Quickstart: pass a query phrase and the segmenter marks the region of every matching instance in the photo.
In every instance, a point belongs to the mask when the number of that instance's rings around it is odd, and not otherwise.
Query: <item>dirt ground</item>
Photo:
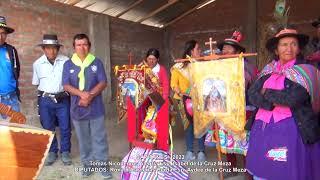
[[[55,162],[52,166],[44,166],[41,171],[38,177],[39,180],[56,180],[65,179],[74,180],[83,179],[80,172],[78,172],[78,168],[81,168],[80,161],[78,145],[77,139],[74,131],[72,131],[72,149],[71,156],[72,154],[73,164],[70,166],[64,166],[60,159]],[[109,152],[110,158],[112,162],[121,162],[121,159],[127,154],[129,150],[129,146],[126,137],[127,133],[126,128],[126,123],[125,121],[119,124],[118,125],[114,118],[107,118],[106,123],[108,137],[109,147]],[[219,180],[219,174],[216,172],[199,172],[201,171],[205,171],[205,169],[210,166],[193,166],[191,163],[189,166],[191,180]],[[177,122],[173,130],[174,154],[185,154],[185,145],[183,133],[183,129],[181,123]],[[215,148],[206,148],[207,160],[209,162],[217,162],[217,154]],[[229,177],[231,173],[225,172],[224,174],[226,175],[225,179],[232,180],[245,180],[245,173],[237,173],[237,176]],[[119,166],[114,166],[113,179],[117,180],[121,179],[120,174],[120,170],[121,170]],[[103,179],[101,175],[97,172],[85,179],[96,180]],[[239,165],[239,169],[243,167],[242,163],[238,163]],[[219,166],[215,166],[214,169],[219,170]],[[223,156],[223,162],[225,162],[225,156]],[[195,150],[197,149],[196,142],[195,143]],[[228,168],[226,165],[222,167]]]

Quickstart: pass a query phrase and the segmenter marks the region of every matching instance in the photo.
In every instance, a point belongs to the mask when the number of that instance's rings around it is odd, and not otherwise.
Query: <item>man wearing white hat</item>
[[[64,165],[71,165],[72,163],[70,155],[71,143],[70,109],[69,94],[63,90],[62,79],[63,65],[69,58],[58,53],[61,46],[56,35],[50,34],[45,34],[43,37],[42,43],[37,46],[41,46],[44,53],[41,57],[34,62],[33,67],[33,75],[32,84],[38,86],[38,100],[40,119],[41,124],[43,128],[54,132],[58,123],[59,124],[60,132],[60,147],[61,159]],[[58,152],[59,150],[56,136],[55,136],[51,145],[48,156],[45,163],[48,166],[53,164],[58,157]]]
[[[15,111],[20,111],[19,100],[20,95],[18,85],[18,81],[20,70],[20,65],[17,50],[11,45],[6,43],[7,35],[14,32],[13,28],[7,26],[5,17],[0,16],[0,83],[0,102],[11,107]],[[6,117],[0,115],[0,119],[6,119]]]

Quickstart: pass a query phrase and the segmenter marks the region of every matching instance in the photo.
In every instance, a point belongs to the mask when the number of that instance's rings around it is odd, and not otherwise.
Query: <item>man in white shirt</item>
[[[69,58],[65,56],[58,54],[59,50],[62,45],[58,43],[57,35],[45,34],[41,44],[38,45],[42,47],[44,54],[33,63],[33,75],[32,84],[38,86],[38,100],[40,121],[43,128],[54,132],[58,123],[60,130],[60,147],[61,159],[64,165],[71,165],[72,163],[70,155],[71,143],[70,109],[69,94],[63,90],[62,79],[63,65]],[[53,164],[58,157],[59,148],[56,136],[55,136],[52,142],[45,164],[48,166]]]

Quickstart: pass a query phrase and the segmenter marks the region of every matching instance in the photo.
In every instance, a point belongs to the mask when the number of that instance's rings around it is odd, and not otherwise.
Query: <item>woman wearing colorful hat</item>
[[[267,41],[266,47],[274,56],[274,60],[263,68],[259,76],[257,81],[254,82],[248,93],[250,102],[254,105],[259,108],[252,121],[247,124],[250,130],[249,146],[246,159],[246,169],[257,179],[279,180],[282,179],[299,180],[303,179],[314,180],[320,179],[319,166],[320,168],[320,126],[319,122],[320,100],[320,86],[319,82],[320,74],[318,70],[312,65],[305,64],[301,52],[308,42],[308,36],[298,33],[296,30],[289,26],[280,28],[274,36]]]
[[[236,167],[237,163],[236,155],[234,154],[246,155],[247,150],[248,146],[248,139],[240,140],[233,136],[232,132],[229,132],[225,129],[219,126],[219,134],[221,150],[224,153],[226,153],[227,161],[230,162],[232,167]],[[217,47],[222,53],[224,55],[230,55],[244,53],[245,49],[240,43],[243,39],[243,34],[239,31],[235,31],[230,38],[228,38],[220,42],[218,42]],[[247,59],[244,60],[245,76],[245,84],[246,90],[257,76],[257,68],[253,65],[249,63]],[[251,114],[251,112],[255,108],[247,103],[246,107],[247,111],[247,114]],[[225,176],[231,176],[236,174],[229,173]]]
[[[231,38],[228,38],[223,41],[219,42],[218,41],[217,47],[222,53],[224,55],[229,55],[236,54],[245,53],[246,49],[241,45],[241,41],[243,40],[243,36],[241,32],[239,31],[234,31]],[[248,62],[248,59],[245,59],[245,65],[244,67],[245,69],[246,89],[252,81],[253,81],[256,76],[257,72],[257,68],[253,65]]]

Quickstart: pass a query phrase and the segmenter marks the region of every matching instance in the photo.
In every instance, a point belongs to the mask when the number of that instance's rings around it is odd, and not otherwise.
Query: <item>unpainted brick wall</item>
[[[222,40],[226,38],[230,38],[235,29],[239,30],[243,33],[245,37],[244,42],[247,44],[246,40],[248,35],[246,32],[248,10],[246,8],[248,5],[249,0],[233,0],[221,1],[218,0],[196,11],[182,19],[171,25],[167,29],[167,34],[169,37],[168,47],[170,47],[169,53],[171,57],[181,58],[183,52],[184,44],[187,41],[193,39],[199,42],[199,44],[202,50],[209,49],[209,46],[204,45],[205,42],[209,41],[209,37],[213,37],[213,40],[218,41]]]
[[[320,16],[320,0],[310,0],[306,1],[300,0],[290,0],[288,5],[290,6],[289,15],[289,24],[296,26],[297,30],[302,33],[309,35],[311,39],[311,37],[316,36],[316,29],[310,24]],[[258,35],[257,43],[259,58],[257,62],[259,68],[261,69],[266,63],[270,61],[270,54],[266,51],[265,47],[266,41],[270,37],[272,33],[268,29],[269,26],[270,28],[270,24],[275,24],[275,19],[274,21],[273,15],[274,7],[276,0],[264,0],[260,1],[257,1],[258,15],[257,29]],[[309,52],[305,52],[305,54]]]
[[[21,66],[21,71],[19,80],[21,93],[22,102],[21,104],[22,112],[27,116],[28,124],[39,126],[39,121],[37,115],[36,87],[32,86],[31,82],[32,78],[32,65],[35,60],[42,55],[42,49],[36,45],[41,42],[43,34],[48,33],[56,33],[61,43],[64,45],[61,49],[61,53],[70,56],[73,51],[72,44],[72,39],[75,34],[81,32],[88,33],[88,16],[89,12],[85,11],[81,11],[77,8],[67,8],[62,4],[54,2],[50,0],[37,1],[29,0],[2,0],[0,3],[0,9],[1,15],[6,17],[8,26],[15,28],[15,32],[7,36],[7,42],[15,46],[18,50]]]
[[[158,28],[141,25],[133,22],[125,21],[121,20],[117,18],[111,18],[110,22],[111,60],[112,68],[116,65],[120,65],[129,64],[128,56],[131,51],[133,55],[132,62],[134,64],[139,64],[145,57],[146,53],[149,48],[155,48],[159,49],[160,53],[160,63],[164,65],[167,60],[163,52],[165,47],[163,37],[163,30]],[[116,84],[116,79],[112,74],[112,88],[113,100],[115,100]]]
[[[112,67],[117,64],[121,65],[127,63],[127,54],[132,50],[135,56],[134,63],[140,61],[148,47],[155,47],[161,50],[164,47],[162,39],[162,30],[122,20],[109,17],[110,16],[95,13],[75,7],[66,5],[50,0],[0,0],[0,15],[7,17],[7,24],[16,30],[13,34],[8,35],[7,42],[13,45],[17,48],[21,62],[21,70],[20,85],[22,97],[22,105],[21,103],[22,112],[27,116],[28,124],[40,126],[39,121],[37,116],[36,87],[31,85],[32,75],[32,65],[35,60],[42,55],[41,48],[35,46],[41,42],[43,34],[48,33],[56,33],[60,41],[64,46],[61,49],[61,53],[69,56],[73,53],[72,40],[73,36],[78,33],[85,33],[89,34],[89,16],[102,16],[102,18],[109,18],[110,29],[105,31],[110,31],[111,56],[110,57]],[[115,106],[110,103],[108,105],[111,111],[115,111]],[[111,73],[107,75],[112,77],[114,84],[114,75]],[[94,49],[101,48],[107,47],[94,47]]]
[[[166,28],[165,35],[168,37],[165,43],[169,57],[180,58],[183,51],[184,44],[187,40],[194,39],[200,43],[202,49],[208,49],[208,46],[204,46],[204,43],[211,37],[215,40],[222,40],[231,36],[232,32],[236,29],[241,30],[244,35],[244,39],[243,44],[246,48],[248,52],[258,52],[257,63],[256,63],[260,69],[269,61],[267,52],[265,48],[266,39],[271,37],[266,32],[269,24],[274,23],[273,12],[276,0],[217,0],[212,3],[190,14]],[[311,22],[317,19],[320,15],[319,11],[320,5],[320,0],[310,0],[306,1],[300,0],[290,0],[289,3],[290,8],[289,23],[295,25],[300,32],[305,33],[312,37],[316,35],[315,28],[311,27]]]

